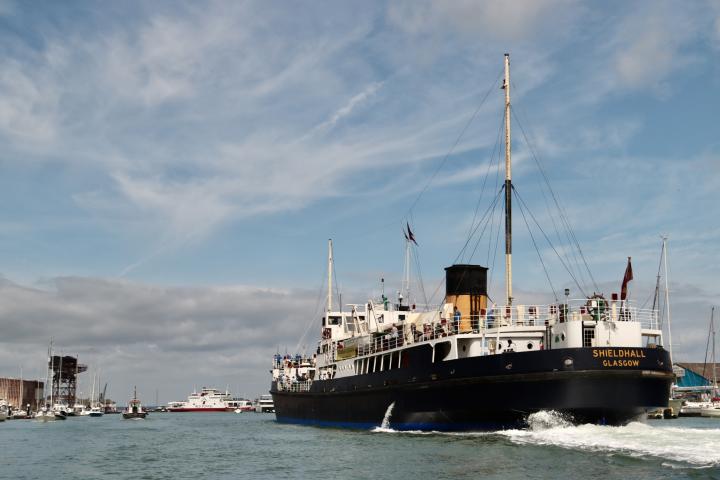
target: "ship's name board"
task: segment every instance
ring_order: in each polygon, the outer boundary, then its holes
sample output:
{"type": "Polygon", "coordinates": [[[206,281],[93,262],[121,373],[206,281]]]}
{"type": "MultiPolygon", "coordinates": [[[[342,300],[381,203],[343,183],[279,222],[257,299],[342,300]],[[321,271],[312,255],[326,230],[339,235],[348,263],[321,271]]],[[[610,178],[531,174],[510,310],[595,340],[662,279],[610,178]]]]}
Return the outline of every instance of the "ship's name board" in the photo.
{"type": "Polygon", "coordinates": [[[638,349],[624,349],[608,348],[606,349],[593,349],[593,358],[603,359],[602,364],[603,367],[637,367],[640,363],[640,359],[646,358],[644,350],[638,349]]]}

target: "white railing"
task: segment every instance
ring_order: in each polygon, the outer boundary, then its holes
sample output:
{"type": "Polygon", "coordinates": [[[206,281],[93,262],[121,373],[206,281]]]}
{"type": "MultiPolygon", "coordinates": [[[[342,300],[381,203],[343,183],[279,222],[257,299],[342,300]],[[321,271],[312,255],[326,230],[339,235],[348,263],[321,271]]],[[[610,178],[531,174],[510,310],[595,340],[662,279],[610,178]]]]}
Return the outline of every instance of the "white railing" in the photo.
{"type": "Polygon", "coordinates": [[[445,321],[451,323],[450,330],[454,332],[458,331],[462,333],[483,328],[494,328],[500,326],[546,326],[567,321],[629,321],[641,323],[642,328],[658,329],[658,310],[636,308],[626,301],[611,301],[593,298],[594,299],[572,300],[565,304],[533,305],[493,306],[482,310],[479,315],[471,316],[461,316],[459,323],[451,319],[445,321]]]}
{"type": "Polygon", "coordinates": [[[365,356],[397,348],[409,344],[466,333],[480,333],[485,330],[500,327],[547,327],[559,323],[573,321],[596,321],[639,322],[644,329],[659,329],[657,310],[635,308],[629,302],[619,301],[609,301],[602,299],[571,300],[567,304],[495,306],[488,309],[483,309],[479,315],[461,315],[459,320],[440,318],[439,322],[409,325],[409,331],[388,331],[375,333],[369,342],[358,345],[356,353],[348,356],[348,358],[365,356]]]}

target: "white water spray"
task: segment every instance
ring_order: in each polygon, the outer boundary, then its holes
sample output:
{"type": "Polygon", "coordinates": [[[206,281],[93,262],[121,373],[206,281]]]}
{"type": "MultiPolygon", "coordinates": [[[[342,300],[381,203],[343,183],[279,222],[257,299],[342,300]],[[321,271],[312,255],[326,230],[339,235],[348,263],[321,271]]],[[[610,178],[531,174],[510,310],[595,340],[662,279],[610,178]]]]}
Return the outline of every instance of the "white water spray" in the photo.
{"type": "Polygon", "coordinates": [[[554,428],[565,428],[573,426],[572,422],[564,415],[553,410],[547,411],[539,411],[528,416],[527,421],[529,430],[534,431],[539,431],[554,428]]]}
{"type": "Polygon", "coordinates": [[[392,415],[392,412],[394,408],[395,402],[393,401],[388,407],[383,418],[380,428],[385,430],[389,430],[390,428],[390,419],[392,415]]]}

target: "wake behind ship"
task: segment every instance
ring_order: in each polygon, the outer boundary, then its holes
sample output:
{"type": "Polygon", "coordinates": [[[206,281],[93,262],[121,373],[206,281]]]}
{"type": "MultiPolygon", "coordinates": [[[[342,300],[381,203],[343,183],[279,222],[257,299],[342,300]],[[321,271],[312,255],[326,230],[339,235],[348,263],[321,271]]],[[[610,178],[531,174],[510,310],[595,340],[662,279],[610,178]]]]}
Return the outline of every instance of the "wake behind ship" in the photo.
{"type": "MultiPolygon", "coordinates": [[[[383,425],[400,430],[475,430],[523,426],[529,414],[543,410],[557,410],[579,423],[624,424],[652,409],[667,405],[673,376],[670,355],[663,347],[663,335],[657,310],[636,308],[626,297],[627,282],[632,279],[629,262],[621,294],[612,294],[609,299],[597,293],[575,301],[567,299],[543,305],[515,303],[512,293],[511,195],[514,191],[510,171],[510,103],[509,56],[505,56],[505,117],[506,173],[503,187],[505,200],[505,277],[506,295],[503,304],[495,305],[488,295],[486,266],[459,263],[445,269],[445,296],[442,304],[423,312],[404,301],[401,294],[393,304],[385,296],[352,306],[349,311],[332,309],[332,242],[329,246],[328,271],[328,300],[317,349],[312,357],[274,357],[271,388],[278,421],[325,426],[368,428],[383,425]]],[[[405,234],[408,250],[414,240],[409,225],[405,234]]]]}

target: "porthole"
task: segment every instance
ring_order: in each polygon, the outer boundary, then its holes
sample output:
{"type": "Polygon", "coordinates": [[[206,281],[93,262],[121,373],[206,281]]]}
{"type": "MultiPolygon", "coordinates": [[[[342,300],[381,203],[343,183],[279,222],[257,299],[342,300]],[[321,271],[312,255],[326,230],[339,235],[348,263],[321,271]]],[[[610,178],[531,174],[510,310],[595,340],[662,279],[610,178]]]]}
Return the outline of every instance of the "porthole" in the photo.
{"type": "Polygon", "coordinates": [[[530,350],[533,348],[533,343],[531,342],[530,341],[527,345],[527,349],[530,350]]]}

